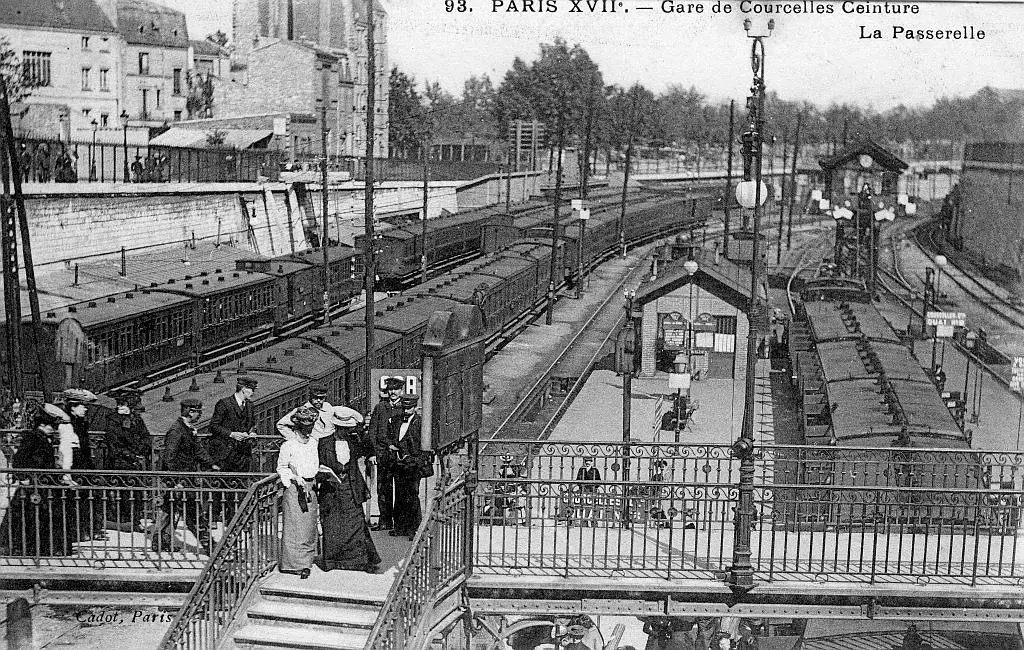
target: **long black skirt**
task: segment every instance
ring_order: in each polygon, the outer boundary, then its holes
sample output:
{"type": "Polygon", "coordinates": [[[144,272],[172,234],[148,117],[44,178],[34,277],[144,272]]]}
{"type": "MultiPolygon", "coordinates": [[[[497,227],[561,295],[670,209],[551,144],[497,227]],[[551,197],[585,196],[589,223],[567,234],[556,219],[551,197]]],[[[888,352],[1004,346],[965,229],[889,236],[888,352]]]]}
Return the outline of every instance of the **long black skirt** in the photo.
{"type": "Polygon", "coordinates": [[[370,534],[365,518],[362,504],[356,501],[349,485],[328,492],[324,491],[320,494],[319,509],[323,543],[323,558],[322,569],[327,570],[337,569],[361,571],[374,568],[382,562],[370,534]]]}
{"type": "Polygon", "coordinates": [[[0,526],[0,553],[14,557],[42,557],[71,555],[73,541],[78,538],[75,522],[67,517],[64,500],[59,495],[31,489],[23,486],[16,489],[11,496],[7,511],[0,526]]]}

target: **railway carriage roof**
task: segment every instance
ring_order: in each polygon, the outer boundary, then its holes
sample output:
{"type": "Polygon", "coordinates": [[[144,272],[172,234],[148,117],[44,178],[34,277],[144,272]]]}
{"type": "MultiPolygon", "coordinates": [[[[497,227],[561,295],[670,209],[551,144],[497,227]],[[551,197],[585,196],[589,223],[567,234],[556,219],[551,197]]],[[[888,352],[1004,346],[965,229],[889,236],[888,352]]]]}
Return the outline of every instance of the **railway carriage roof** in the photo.
{"type": "Polygon", "coordinates": [[[844,313],[837,302],[823,301],[804,302],[805,310],[812,334],[816,341],[857,338],[861,332],[870,339],[882,341],[899,342],[899,338],[891,327],[873,306],[859,303],[847,303],[855,320],[844,321],[844,313]],[[854,322],[860,326],[860,333],[852,331],[854,322]]]}
{"type": "MultiPolygon", "coordinates": [[[[345,366],[345,360],[331,348],[306,339],[289,339],[245,356],[240,359],[246,368],[266,370],[273,372],[280,372],[316,380],[329,376],[345,366]]],[[[224,371],[233,369],[238,363],[231,363],[221,367],[224,371]]]]}
{"type": "MultiPolygon", "coordinates": [[[[304,333],[301,338],[317,343],[342,356],[350,363],[355,363],[365,358],[365,332],[361,322],[359,323],[343,323],[339,325],[322,327],[304,333]]],[[[375,347],[378,351],[399,341],[403,337],[393,332],[375,328],[375,347]]],[[[357,310],[361,316],[363,310],[357,310]]]]}
{"type": "MultiPolygon", "coordinates": [[[[375,310],[376,314],[375,329],[384,329],[404,334],[424,326],[434,312],[440,310],[449,310],[456,302],[446,298],[432,296],[428,298],[405,295],[400,295],[375,303],[375,310]]],[[[365,317],[364,311],[361,309],[344,315],[339,319],[339,323],[363,326],[365,317]]]]}
{"type": "MultiPolygon", "coordinates": [[[[839,404],[831,416],[836,437],[840,445],[871,446],[870,440],[878,443],[879,437],[885,437],[881,444],[886,447],[899,435],[901,426],[893,423],[893,415],[889,413],[875,379],[864,378],[838,382],[831,382],[827,385],[828,399],[831,404],[839,404]]],[[[907,424],[912,440],[926,441],[919,446],[952,447],[967,447],[962,433],[932,385],[924,385],[914,381],[892,380],[893,389],[908,420],[907,424]]]]}
{"type": "Polygon", "coordinates": [[[454,274],[441,281],[433,281],[416,289],[416,295],[421,296],[427,299],[432,299],[436,297],[447,298],[467,303],[471,302],[475,292],[478,287],[485,284],[488,289],[497,285],[501,281],[496,275],[477,273],[454,274]]]}
{"type": "MultiPolygon", "coordinates": [[[[816,346],[826,381],[833,382],[851,379],[869,378],[873,379],[877,377],[877,373],[870,373],[862,360],[854,340],[820,342],[816,346]]],[[[873,341],[870,347],[878,356],[880,362],[889,378],[915,382],[934,386],[903,344],[873,341]]]]}
{"type": "MultiPolygon", "coordinates": [[[[166,387],[160,387],[144,392],[141,404],[146,408],[142,415],[152,435],[164,435],[173,423],[180,415],[180,401],[185,398],[196,398],[202,400],[204,411],[197,428],[204,428],[208,425],[217,401],[232,394],[235,389],[235,379],[238,375],[237,366],[235,370],[222,371],[223,383],[215,383],[216,372],[201,373],[193,377],[199,390],[190,390],[193,378],[186,378],[173,382],[166,387]],[[168,402],[161,401],[168,386],[173,400],[168,402]]],[[[307,379],[288,376],[280,373],[243,369],[244,374],[258,381],[259,385],[254,398],[258,403],[276,396],[298,390],[307,383],[307,379]]]]}
{"type": "Polygon", "coordinates": [[[155,314],[165,309],[188,305],[191,299],[186,296],[161,292],[151,292],[147,290],[125,292],[76,305],[57,308],[46,308],[42,294],[39,300],[44,323],[58,323],[66,318],[74,318],[85,329],[101,326],[112,322],[134,320],[145,314],[155,314]]]}
{"type": "MultiPolygon", "coordinates": [[[[285,261],[292,260],[296,263],[300,263],[314,266],[322,264],[322,257],[323,253],[321,248],[315,248],[302,251],[298,251],[294,253],[274,258],[275,265],[280,261],[285,261]]],[[[358,261],[362,253],[361,249],[345,245],[330,245],[328,248],[328,262],[333,263],[339,260],[343,260],[355,257],[358,261]]]]}

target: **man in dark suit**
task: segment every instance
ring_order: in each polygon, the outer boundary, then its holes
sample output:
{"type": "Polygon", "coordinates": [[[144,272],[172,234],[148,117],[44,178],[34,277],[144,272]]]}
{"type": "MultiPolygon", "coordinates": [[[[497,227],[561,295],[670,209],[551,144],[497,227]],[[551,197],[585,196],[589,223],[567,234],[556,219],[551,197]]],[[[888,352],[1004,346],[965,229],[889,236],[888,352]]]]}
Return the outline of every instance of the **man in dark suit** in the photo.
{"type": "Polygon", "coordinates": [[[374,408],[368,424],[367,439],[373,446],[373,452],[377,465],[377,486],[378,506],[380,514],[377,525],[372,530],[390,530],[394,528],[394,519],[393,515],[395,502],[394,479],[395,457],[389,448],[390,444],[389,420],[393,417],[402,413],[401,398],[404,388],[404,382],[397,378],[388,378],[385,383],[383,396],[374,408]]]}
{"type": "Polygon", "coordinates": [[[394,518],[395,529],[389,534],[393,536],[406,536],[413,539],[422,519],[419,495],[420,475],[416,460],[421,454],[421,419],[417,412],[419,397],[414,395],[403,395],[401,399],[402,412],[393,416],[388,423],[388,450],[395,459],[394,475],[395,495],[394,518]]]}
{"type": "MultiPolygon", "coordinates": [[[[180,403],[181,415],[167,432],[160,464],[160,471],[190,473],[220,469],[203,446],[199,443],[195,426],[202,414],[202,403],[196,398],[185,398],[180,403]]],[[[212,548],[209,530],[210,524],[205,515],[205,510],[197,492],[187,491],[177,494],[169,491],[162,494],[163,500],[162,510],[154,528],[152,548],[156,552],[173,550],[172,542],[178,519],[184,517],[186,527],[196,536],[201,551],[212,552],[212,548]]],[[[168,487],[178,487],[178,483],[171,477],[168,487]]]]}
{"type": "Polygon", "coordinates": [[[250,471],[255,431],[255,421],[251,399],[258,383],[255,379],[245,376],[238,376],[235,393],[218,401],[215,406],[210,425],[209,452],[214,461],[226,472],[246,472],[250,471]]]}

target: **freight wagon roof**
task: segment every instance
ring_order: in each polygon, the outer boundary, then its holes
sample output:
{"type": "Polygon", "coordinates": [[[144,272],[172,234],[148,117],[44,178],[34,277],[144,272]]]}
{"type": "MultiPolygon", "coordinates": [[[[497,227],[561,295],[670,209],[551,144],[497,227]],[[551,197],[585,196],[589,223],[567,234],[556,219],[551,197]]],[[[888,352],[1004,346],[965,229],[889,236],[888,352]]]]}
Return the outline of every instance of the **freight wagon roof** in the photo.
{"type": "MultiPolygon", "coordinates": [[[[345,360],[332,349],[306,339],[288,339],[240,358],[245,368],[257,369],[283,373],[318,380],[334,373],[345,366],[345,360]]],[[[230,371],[237,366],[237,361],[221,367],[230,371]]]]}
{"type": "MultiPolygon", "coordinates": [[[[877,373],[870,373],[861,356],[854,340],[830,341],[818,343],[816,347],[826,380],[831,382],[857,378],[877,378],[877,373]]],[[[870,347],[878,356],[880,363],[889,378],[922,383],[934,389],[932,382],[928,379],[920,365],[903,344],[872,341],[870,347]]]]}
{"type": "Polygon", "coordinates": [[[43,308],[42,295],[40,302],[43,322],[56,324],[67,318],[74,318],[85,329],[99,326],[116,321],[130,321],[148,313],[155,313],[161,310],[187,305],[191,299],[186,296],[161,292],[137,291],[130,291],[76,305],[50,309],[43,308]]]}
{"type": "MultiPolygon", "coordinates": [[[[156,388],[145,392],[142,399],[142,404],[145,408],[142,417],[153,435],[164,435],[180,415],[180,401],[185,398],[194,398],[202,401],[204,410],[202,418],[197,426],[201,429],[208,427],[216,402],[234,392],[236,378],[239,374],[236,366],[234,370],[220,372],[224,383],[215,383],[217,372],[200,373],[194,377],[198,391],[189,391],[193,377],[176,381],[165,387],[156,388]],[[172,401],[164,402],[163,397],[169,387],[172,401]]],[[[259,384],[253,400],[257,403],[283,394],[301,390],[308,383],[306,379],[257,370],[251,371],[243,368],[243,374],[257,380],[259,384]]],[[[274,432],[260,431],[259,434],[271,434],[274,432]]]]}
{"type": "MultiPolygon", "coordinates": [[[[343,356],[348,362],[353,363],[365,358],[365,331],[361,323],[345,323],[315,329],[304,333],[301,338],[317,343],[334,352],[343,356]]],[[[375,328],[374,333],[375,338],[374,343],[375,348],[379,350],[400,340],[401,336],[392,332],[375,328]]],[[[360,316],[363,310],[359,310],[360,316]]]]}
{"type": "MultiPolygon", "coordinates": [[[[868,440],[878,443],[879,437],[889,437],[883,446],[888,446],[900,433],[901,425],[893,424],[893,416],[889,412],[875,380],[866,378],[831,383],[827,385],[828,401],[838,405],[832,415],[835,435],[840,445],[871,446],[868,440]]],[[[933,386],[925,386],[920,383],[892,380],[893,388],[908,421],[907,426],[912,438],[931,439],[931,446],[965,446],[964,437],[933,386]]]]}
{"type": "Polygon", "coordinates": [[[899,342],[899,338],[889,324],[872,305],[857,303],[848,303],[849,312],[844,312],[840,307],[840,303],[828,301],[813,301],[804,304],[811,331],[816,341],[858,337],[859,333],[853,330],[857,324],[861,328],[858,330],[870,339],[884,341],[899,342]],[[847,317],[844,322],[844,315],[852,313],[852,318],[847,317]]]}

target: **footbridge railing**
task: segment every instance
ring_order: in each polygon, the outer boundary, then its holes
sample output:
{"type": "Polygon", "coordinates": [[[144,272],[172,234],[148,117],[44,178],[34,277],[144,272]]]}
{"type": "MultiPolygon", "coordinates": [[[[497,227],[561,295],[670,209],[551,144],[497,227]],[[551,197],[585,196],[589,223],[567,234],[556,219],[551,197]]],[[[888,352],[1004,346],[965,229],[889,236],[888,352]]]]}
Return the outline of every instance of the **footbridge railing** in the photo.
{"type": "MultiPolygon", "coordinates": [[[[755,448],[754,503],[750,540],[755,581],[824,581],[980,585],[1024,585],[1024,454],[933,449],[766,446],[755,448]]],[[[474,498],[473,572],[478,575],[723,579],[733,560],[740,463],[728,447],[666,444],[566,443],[501,440],[484,445],[479,462],[480,479],[474,498]]]]}

